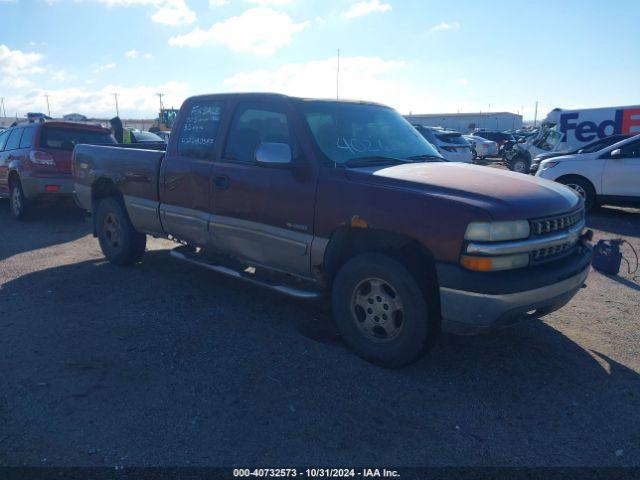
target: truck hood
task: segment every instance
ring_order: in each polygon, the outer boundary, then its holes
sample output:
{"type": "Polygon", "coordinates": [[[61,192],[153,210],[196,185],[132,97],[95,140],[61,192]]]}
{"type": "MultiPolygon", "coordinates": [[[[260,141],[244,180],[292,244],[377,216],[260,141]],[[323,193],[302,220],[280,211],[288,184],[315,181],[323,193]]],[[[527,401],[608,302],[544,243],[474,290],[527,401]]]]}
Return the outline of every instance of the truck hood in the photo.
{"type": "Polygon", "coordinates": [[[397,165],[393,166],[352,168],[345,169],[348,180],[413,191],[417,194],[446,198],[474,206],[485,211],[496,220],[530,219],[560,214],[576,208],[581,201],[579,196],[570,189],[558,183],[527,175],[493,168],[467,164],[448,162],[434,162],[397,165]]]}

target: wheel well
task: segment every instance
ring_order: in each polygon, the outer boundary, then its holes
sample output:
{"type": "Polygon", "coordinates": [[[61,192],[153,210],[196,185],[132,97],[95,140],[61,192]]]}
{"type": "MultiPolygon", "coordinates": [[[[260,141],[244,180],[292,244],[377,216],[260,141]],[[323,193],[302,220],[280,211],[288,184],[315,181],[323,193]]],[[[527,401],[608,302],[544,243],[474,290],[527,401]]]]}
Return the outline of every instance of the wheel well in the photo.
{"type": "Polygon", "coordinates": [[[440,318],[440,302],[439,287],[433,254],[416,240],[401,234],[383,230],[343,227],[334,232],[325,252],[323,267],[323,273],[326,283],[330,286],[339,268],[351,258],[362,253],[380,253],[390,256],[404,265],[416,279],[423,292],[433,318],[440,318]]]}
{"type": "Polygon", "coordinates": [[[92,185],[92,205],[93,233],[94,237],[97,236],[96,218],[95,211],[98,203],[101,199],[111,197],[122,198],[121,193],[111,179],[101,178],[92,185]]]}
{"type": "Polygon", "coordinates": [[[595,186],[588,178],[578,174],[566,174],[568,175],[563,175],[557,178],[555,181],[559,183],[564,183],[569,181],[572,179],[578,179],[584,181],[592,188],[594,193],[596,193],[596,189],[595,186]]]}

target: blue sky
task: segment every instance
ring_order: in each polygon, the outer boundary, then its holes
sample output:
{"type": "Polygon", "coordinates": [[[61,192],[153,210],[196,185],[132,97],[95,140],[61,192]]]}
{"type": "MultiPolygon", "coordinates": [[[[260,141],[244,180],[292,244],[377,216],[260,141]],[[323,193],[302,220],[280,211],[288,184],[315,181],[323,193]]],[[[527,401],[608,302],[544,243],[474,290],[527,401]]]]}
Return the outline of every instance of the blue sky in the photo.
{"type": "Polygon", "coordinates": [[[188,95],[224,91],[273,91],[315,97],[335,97],[337,50],[341,50],[340,96],[387,103],[404,113],[505,110],[522,113],[532,119],[534,102],[539,99],[539,117],[558,105],[562,108],[640,104],[640,2],[634,0],[537,2],[493,1],[367,0],[0,0],[0,16],[3,26],[0,38],[0,97],[4,97],[7,115],[46,110],[45,95],[49,95],[52,114],[57,115],[73,112],[102,116],[115,114],[113,92],[119,93],[121,117],[152,117],[157,114],[157,91],[166,94],[165,105],[178,105],[188,95]]]}

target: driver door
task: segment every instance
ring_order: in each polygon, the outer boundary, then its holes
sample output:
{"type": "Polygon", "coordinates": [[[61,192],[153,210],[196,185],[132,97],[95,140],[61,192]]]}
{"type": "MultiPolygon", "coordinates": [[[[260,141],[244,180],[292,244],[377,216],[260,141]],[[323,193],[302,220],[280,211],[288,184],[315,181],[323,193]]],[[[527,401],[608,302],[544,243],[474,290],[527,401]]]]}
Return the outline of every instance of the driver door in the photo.
{"type": "Polygon", "coordinates": [[[215,250],[225,252],[255,264],[306,277],[311,275],[310,259],[311,243],[313,239],[314,212],[317,178],[317,168],[307,160],[299,145],[292,118],[292,114],[286,102],[277,100],[262,101],[257,100],[237,102],[222,156],[214,163],[212,183],[213,189],[210,226],[210,242],[215,250]],[[255,153],[261,143],[287,143],[292,151],[293,163],[287,166],[271,167],[256,164],[255,153]]]}
{"type": "Polygon", "coordinates": [[[611,157],[610,151],[604,159],[605,163],[603,174],[602,185],[603,195],[640,198],[640,141],[635,141],[620,148],[621,152],[620,156],[611,157]]]}

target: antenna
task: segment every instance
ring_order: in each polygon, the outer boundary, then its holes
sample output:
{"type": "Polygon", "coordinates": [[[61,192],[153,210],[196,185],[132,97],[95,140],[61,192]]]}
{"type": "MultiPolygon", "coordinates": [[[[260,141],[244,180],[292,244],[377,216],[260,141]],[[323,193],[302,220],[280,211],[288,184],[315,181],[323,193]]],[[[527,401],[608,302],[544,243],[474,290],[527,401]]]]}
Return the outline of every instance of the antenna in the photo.
{"type": "Polygon", "coordinates": [[[339,100],[339,86],[340,66],[340,50],[338,47],[337,56],[337,61],[336,82],[336,100],[339,100]]]}
{"type": "Polygon", "coordinates": [[[114,98],[115,100],[116,116],[119,117],[119,113],[118,98],[118,93],[113,93],[114,98]]]}

